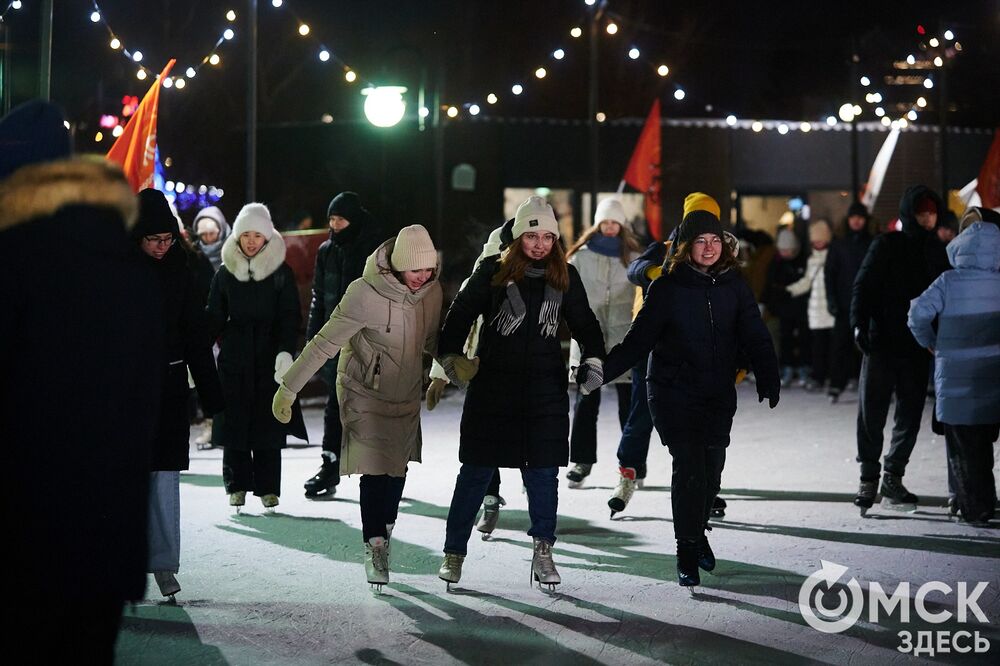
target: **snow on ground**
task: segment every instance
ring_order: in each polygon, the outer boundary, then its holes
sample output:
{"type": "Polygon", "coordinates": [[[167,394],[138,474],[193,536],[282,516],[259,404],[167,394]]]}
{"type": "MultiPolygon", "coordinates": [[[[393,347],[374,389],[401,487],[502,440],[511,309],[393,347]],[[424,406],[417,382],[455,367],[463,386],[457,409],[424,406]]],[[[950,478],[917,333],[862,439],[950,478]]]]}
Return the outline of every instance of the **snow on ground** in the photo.
{"type": "MultiPolygon", "coordinates": [[[[318,468],[320,447],[291,447],[283,453],[283,492],[278,513],[266,516],[254,497],[238,517],[229,507],[221,482],[221,450],[192,451],[191,470],[181,476],[182,524],[181,592],[175,604],[162,601],[150,576],[147,600],[126,611],[116,655],[120,664],[450,664],[829,663],[833,664],[906,663],[915,657],[900,652],[900,632],[977,631],[991,641],[990,654],[937,653],[936,661],[998,663],[1000,644],[1000,533],[947,519],[944,441],[930,431],[930,405],[905,481],[923,501],[915,515],[876,509],[864,520],[850,502],[858,485],[855,446],[856,394],[831,407],[824,397],[789,388],[774,412],[758,404],[752,386],[744,385],[722,485],[729,511],[709,535],[720,565],[693,594],[677,585],[671,520],[669,455],[653,436],[646,488],[637,492],[626,511],[610,521],[606,502],[617,482],[617,427],[614,391],[605,390],[598,463],[583,489],[568,489],[562,478],[555,559],[564,583],[551,595],[528,583],[531,554],[526,501],[517,470],[504,470],[502,493],[507,501],[492,541],[483,542],[474,530],[461,583],[449,593],[437,577],[448,507],[457,471],[458,427],[463,395],[452,391],[434,412],[424,412],[424,463],[412,465],[393,541],[391,582],[379,596],[370,590],[363,571],[357,476],[343,479],[334,502],[311,502],[302,497],[302,484],[318,468]],[[897,611],[871,623],[867,602],[860,620],[841,634],[821,633],[805,623],[798,604],[799,589],[823,559],[849,567],[823,603],[833,609],[853,577],[865,591],[876,581],[890,595],[900,582],[909,581],[911,598],[924,582],[989,583],[977,602],[989,621],[929,623],[912,612],[908,623],[897,611]]],[[[929,593],[927,611],[957,610],[956,594],[929,593]]],[[[322,409],[305,410],[311,439],[318,443],[322,432],[322,409]]]]}

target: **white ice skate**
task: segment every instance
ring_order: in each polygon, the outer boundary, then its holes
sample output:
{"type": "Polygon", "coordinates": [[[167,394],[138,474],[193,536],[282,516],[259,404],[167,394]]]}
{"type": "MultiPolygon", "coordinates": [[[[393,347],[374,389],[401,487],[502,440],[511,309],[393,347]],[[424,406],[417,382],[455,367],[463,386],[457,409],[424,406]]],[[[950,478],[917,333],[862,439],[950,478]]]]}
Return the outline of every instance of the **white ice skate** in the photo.
{"type": "Polygon", "coordinates": [[[486,495],[483,502],[483,512],[476,526],[477,530],[482,533],[482,540],[487,541],[497,526],[500,508],[506,504],[504,499],[500,496],[486,495]]]}
{"type": "Polygon", "coordinates": [[[555,585],[561,584],[561,578],[556,569],[552,556],[552,544],[542,539],[534,537],[534,549],[531,567],[531,580],[539,582],[539,587],[546,586],[550,592],[555,591],[555,585]]]}
{"type": "Polygon", "coordinates": [[[608,501],[608,505],[611,511],[610,517],[613,519],[616,513],[624,511],[638,486],[638,482],[636,478],[636,469],[629,467],[620,467],[620,477],[618,485],[613,496],[608,501]]]}
{"type": "Polygon", "coordinates": [[[241,508],[245,505],[246,491],[235,491],[229,495],[229,505],[235,508],[235,512],[237,515],[241,513],[241,508]]]}
{"type": "Polygon", "coordinates": [[[380,594],[383,585],[389,583],[388,544],[384,537],[372,537],[365,545],[365,568],[367,580],[375,592],[380,594]]]}
{"type": "Polygon", "coordinates": [[[439,578],[446,582],[446,588],[449,592],[451,584],[456,584],[460,581],[462,573],[462,568],[465,556],[453,553],[444,553],[444,559],[438,571],[439,578]]]}

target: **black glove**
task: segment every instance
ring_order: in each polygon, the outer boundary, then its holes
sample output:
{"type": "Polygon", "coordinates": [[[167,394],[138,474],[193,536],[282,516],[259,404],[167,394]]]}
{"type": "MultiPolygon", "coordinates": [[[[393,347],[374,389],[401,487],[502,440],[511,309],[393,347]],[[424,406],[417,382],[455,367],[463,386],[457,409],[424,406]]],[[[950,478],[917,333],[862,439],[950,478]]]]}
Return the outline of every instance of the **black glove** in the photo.
{"type": "Polygon", "coordinates": [[[758,392],[759,402],[763,402],[765,398],[767,398],[770,409],[774,409],[779,402],[779,397],[780,388],[778,386],[768,389],[763,389],[758,392]]]}
{"type": "Polygon", "coordinates": [[[575,379],[583,395],[588,395],[592,392],[600,388],[603,382],[603,364],[601,360],[596,358],[588,358],[583,360],[576,372],[575,379]]]}
{"type": "Polygon", "coordinates": [[[857,348],[864,354],[869,354],[871,350],[871,346],[868,331],[859,327],[855,327],[854,332],[854,338],[857,348]]]}

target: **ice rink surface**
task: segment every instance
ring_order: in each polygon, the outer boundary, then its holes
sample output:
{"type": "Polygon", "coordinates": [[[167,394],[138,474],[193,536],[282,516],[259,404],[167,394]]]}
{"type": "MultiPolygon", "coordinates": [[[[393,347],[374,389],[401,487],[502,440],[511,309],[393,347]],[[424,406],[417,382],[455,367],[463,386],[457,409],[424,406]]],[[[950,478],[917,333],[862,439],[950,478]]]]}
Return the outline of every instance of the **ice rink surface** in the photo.
{"type": "MultiPolygon", "coordinates": [[[[568,489],[561,469],[558,538],[553,554],[564,582],[551,594],[529,583],[531,553],[526,500],[517,470],[503,470],[502,494],[507,502],[492,540],[484,542],[474,530],[461,582],[448,593],[436,574],[441,560],[445,521],[458,468],[458,427],[464,394],[451,391],[434,412],[423,412],[423,463],[411,465],[392,545],[391,583],[375,595],[365,580],[357,477],[344,478],[333,501],[306,501],[301,485],[319,467],[319,446],[292,446],[283,452],[281,506],[269,516],[252,496],[240,516],[229,507],[221,479],[221,449],[192,452],[191,469],[181,476],[182,526],[181,587],[176,603],[162,601],[150,576],[146,600],[127,610],[116,653],[120,664],[637,664],[658,663],[783,664],[787,663],[882,664],[932,660],[926,649],[917,658],[901,651],[901,632],[936,641],[933,662],[1000,664],[1000,531],[948,520],[944,440],[930,432],[930,402],[904,482],[922,501],[913,515],[874,508],[864,520],[851,502],[859,480],[855,452],[856,393],[831,406],[824,396],[788,388],[774,412],[758,404],[752,385],[743,385],[722,486],[729,510],[709,535],[720,564],[693,594],[677,585],[671,518],[669,456],[653,435],[646,488],[637,491],[626,511],[611,521],[606,503],[617,482],[618,429],[614,392],[606,388],[599,428],[599,460],[583,489],[568,489]],[[798,599],[803,585],[821,594],[823,608],[835,610],[843,601],[848,617],[862,598],[860,617],[841,633],[820,632],[805,621],[798,599]],[[890,595],[904,582],[910,586],[903,604],[871,621],[873,583],[890,595]],[[971,597],[977,583],[987,584],[976,600],[988,624],[971,611],[959,618],[959,583],[971,597]],[[848,568],[833,584],[815,587],[822,560],[848,568]],[[952,591],[930,591],[917,613],[919,587],[936,580],[952,591]],[[957,651],[975,642],[961,631],[991,642],[989,653],[957,651]]],[[[322,439],[322,408],[309,408],[305,414],[312,441],[322,439]]]]}

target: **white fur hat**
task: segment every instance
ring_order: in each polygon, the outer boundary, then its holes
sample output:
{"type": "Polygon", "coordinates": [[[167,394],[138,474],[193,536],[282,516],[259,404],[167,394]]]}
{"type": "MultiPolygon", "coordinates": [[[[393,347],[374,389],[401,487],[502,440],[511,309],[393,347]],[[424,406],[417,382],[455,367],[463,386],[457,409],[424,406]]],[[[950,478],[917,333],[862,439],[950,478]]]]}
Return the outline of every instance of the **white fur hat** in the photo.
{"type": "Polygon", "coordinates": [[[263,203],[250,203],[243,206],[236,218],[233,227],[233,236],[237,237],[246,232],[255,231],[263,235],[265,239],[270,240],[275,231],[268,208],[263,203]]]}
{"type": "Polygon", "coordinates": [[[412,225],[402,228],[397,236],[390,259],[392,267],[397,271],[416,270],[430,268],[436,268],[438,264],[437,252],[426,228],[421,225],[412,225]]]}
{"type": "Polygon", "coordinates": [[[527,231],[551,232],[558,238],[560,237],[559,226],[551,206],[541,196],[531,196],[518,207],[512,229],[512,234],[515,239],[527,231]]]}
{"type": "Polygon", "coordinates": [[[607,198],[599,201],[595,212],[594,221],[594,226],[605,220],[610,220],[618,223],[624,226],[626,222],[626,215],[622,203],[618,200],[614,198],[607,198]]]}

